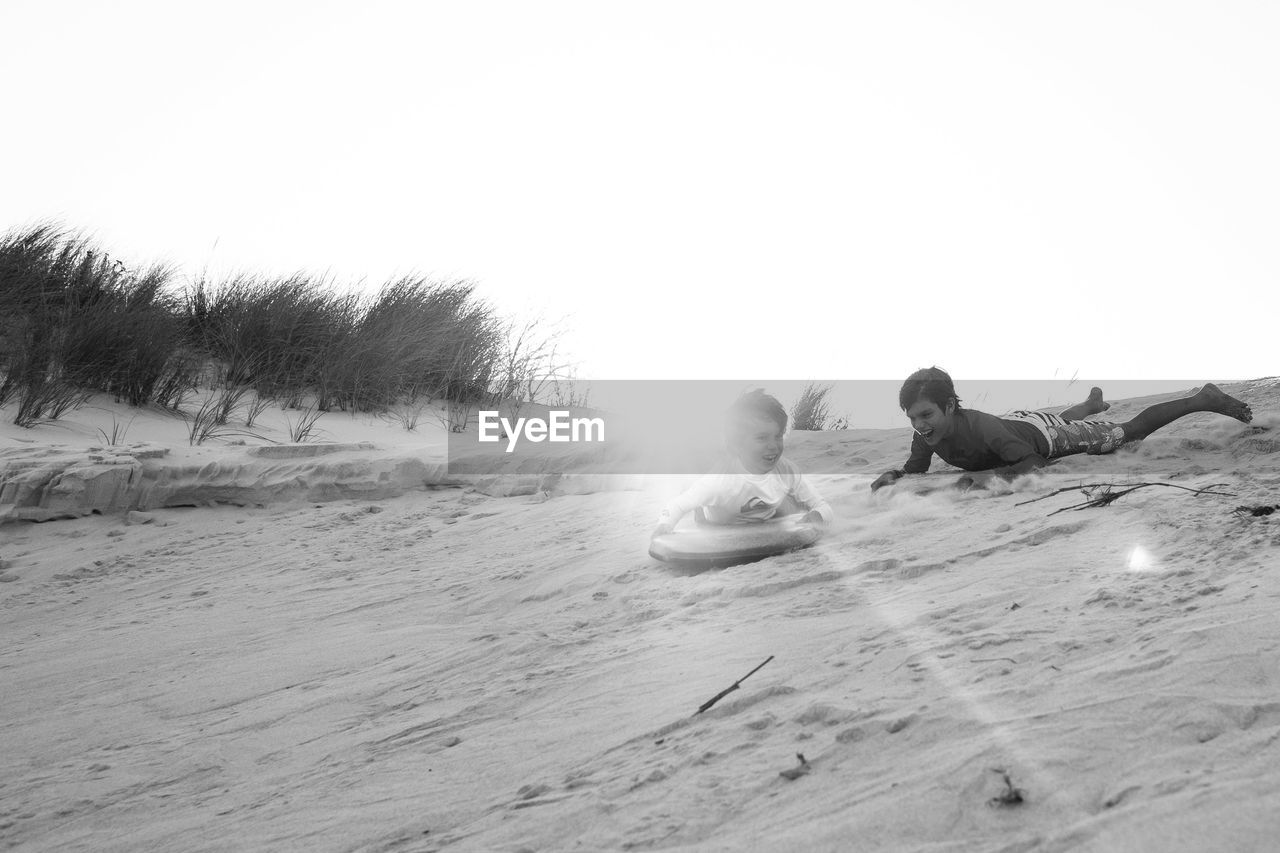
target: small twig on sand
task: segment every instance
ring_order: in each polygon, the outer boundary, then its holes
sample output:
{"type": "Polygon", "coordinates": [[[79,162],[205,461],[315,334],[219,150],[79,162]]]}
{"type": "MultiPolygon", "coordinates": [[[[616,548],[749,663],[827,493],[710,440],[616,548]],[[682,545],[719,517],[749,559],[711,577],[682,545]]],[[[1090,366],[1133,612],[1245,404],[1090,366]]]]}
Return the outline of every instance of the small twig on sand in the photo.
{"type": "Polygon", "coordinates": [[[1205,495],[1235,497],[1235,493],[1215,491],[1229,484],[1211,484],[1202,488],[1193,488],[1165,482],[1147,482],[1134,484],[1094,483],[1062,488],[1043,496],[1019,502],[1015,505],[1020,506],[1049,498],[1063,493],[1079,490],[1091,499],[1084,502],[1064,507],[1049,513],[1050,516],[1069,510],[1079,510],[1084,508],[1106,506],[1123,496],[1144,487],[1159,486],[1174,488],[1192,492],[1197,495],[1205,495]],[[1120,486],[1126,486],[1118,491],[1112,491],[1120,486]]]}
{"type": "Polygon", "coordinates": [[[810,772],[811,766],[803,754],[798,752],[796,756],[799,762],[798,766],[781,771],[779,775],[791,781],[792,781],[810,772]]]}
{"type": "Polygon", "coordinates": [[[997,658],[975,659],[971,659],[971,662],[979,663],[1007,661],[1016,665],[1017,661],[1011,658],[1005,657],[999,657],[997,658]]]}
{"type": "Polygon", "coordinates": [[[702,713],[710,708],[721,699],[725,696],[739,688],[740,684],[772,660],[775,657],[771,654],[766,660],[735,682],[728,688],[722,691],[701,705],[695,713],[695,716],[702,713]]]}
{"type": "Polygon", "coordinates": [[[1007,771],[993,768],[992,772],[1000,774],[1005,784],[1005,789],[988,801],[991,806],[1010,806],[1024,803],[1024,791],[1014,786],[1007,771]]]}

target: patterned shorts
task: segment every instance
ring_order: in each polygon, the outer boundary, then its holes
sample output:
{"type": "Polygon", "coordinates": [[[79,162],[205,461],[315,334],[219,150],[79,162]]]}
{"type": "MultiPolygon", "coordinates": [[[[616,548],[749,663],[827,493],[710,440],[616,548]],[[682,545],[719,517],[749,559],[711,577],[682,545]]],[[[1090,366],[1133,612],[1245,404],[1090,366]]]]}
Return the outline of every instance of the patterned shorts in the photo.
{"type": "Polygon", "coordinates": [[[1017,411],[1003,417],[1007,419],[1024,421],[1037,427],[1046,438],[1050,448],[1049,459],[1081,453],[1099,455],[1113,452],[1125,443],[1126,437],[1123,428],[1116,423],[1096,421],[1068,421],[1057,415],[1039,412],[1017,411]]]}

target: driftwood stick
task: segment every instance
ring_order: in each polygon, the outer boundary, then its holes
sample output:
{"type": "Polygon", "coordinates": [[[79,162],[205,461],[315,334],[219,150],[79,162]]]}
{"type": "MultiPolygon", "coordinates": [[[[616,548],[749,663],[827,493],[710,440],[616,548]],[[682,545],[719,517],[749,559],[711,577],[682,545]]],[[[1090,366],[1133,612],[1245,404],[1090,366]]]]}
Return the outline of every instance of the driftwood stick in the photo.
{"type": "Polygon", "coordinates": [[[1088,494],[1090,490],[1103,487],[1111,486],[1112,484],[1093,483],[1089,484],[1081,484],[1074,486],[1062,487],[1044,495],[1015,503],[1015,507],[1044,500],[1058,495],[1064,493],[1078,490],[1088,494]]]}
{"type": "Polygon", "coordinates": [[[1132,484],[1094,483],[1061,488],[1049,494],[1017,503],[1016,506],[1032,503],[1067,492],[1079,490],[1089,497],[1087,501],[1061,508],[1050,513],[1050,516],[1069,510],[1079,510],[1091,507],[1107,506],[1122,496],[1141,488],[1152,486],[1160,486],[1174,488],[1191,492],[1197,495],[1205,494],[1215,496],[1236,497],[1235,493],[1215,490],[1229,485],[1225,483],[1211,484],[1202,488],[1193,488],[1165,482],[1148,482],[1132,484]],[[1119,486],[1125,486],[1119,491],[1111,491],[1119,486]],[[1101,494],[1095,494],[1098,490],[1102,490],[1101,494]]]}
{"type": "Polygon", "coordinates": [[[1214,491],[1211,489],[1227,484],[1215,484],[1205,489],[1193,489],[1166,483],[1156,482],[1137,484],[1117,492],[1107,491],[1100,495],[1082,503],[1061,508],[1049,514],[1050,516],[1073,509],[1078,511],[1086,508],[1104,506],[1108,505],[1124,495],[1146,486],[1166,486],[1190,491],[1198,495],[1204,494],[1233,497],[1238,496],[1234,493],[1214,491]]]}
{"type": "Polygon", "coordinates": [[[702,713],[710,708],[725,696],[739,688],[740,684],[772,660],[775,656],[771,655],[768,658],[730,686],[702,704],[695,713],[695,716],[702,713]]]}
{"type": "Polygon", "coordinates": [[[1212,490],[1229,485],[1225,483],[1217,484],[1211,484],[1202,488],[1192,488],[1170,483],[1156,482],[1131,484],[1123,483],[1092,483],[1060,488],[1045,495],[1016,503],[1015,507],[1043,500],[1064,493],[1078,490],[1088,494],[1091,490],[1102,489],[1109,489],[1123,486],[1128,488],[1122,494],[1147,486],[1165,486],[1190,491],[1196,494],[1204,494],[1224,496],[1235,496],[1234,494],[1212,490]]]}

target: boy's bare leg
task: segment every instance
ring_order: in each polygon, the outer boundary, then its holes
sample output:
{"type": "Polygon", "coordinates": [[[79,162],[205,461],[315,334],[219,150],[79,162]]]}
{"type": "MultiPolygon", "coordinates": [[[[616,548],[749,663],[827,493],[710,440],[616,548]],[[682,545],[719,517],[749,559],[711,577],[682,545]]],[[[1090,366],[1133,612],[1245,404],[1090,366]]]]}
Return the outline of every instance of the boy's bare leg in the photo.
{"type": "Polygon", "coordinates": [[[1093,386],[1086,400],[1061,411],[1060,416],[1066,420],[1080,420],[1090,415],[1097,414],[1109,409],[1111,404],[1106,402],[1103,398],[1103,393],[1101,389],[1093,386]]]}
{"type": "Polygon", "coordinates": [[[1249,405],[1227,394],[1212,383],[1207,383],[1195,394],[1188,397],[1153,405],[1122,425],[1127,441],[1139,440],[1177,419],[1189,414],[1200,412],[1211,412],[1221,414],[1245,423],[1252,421],[1252,412],[1249,405]]]}

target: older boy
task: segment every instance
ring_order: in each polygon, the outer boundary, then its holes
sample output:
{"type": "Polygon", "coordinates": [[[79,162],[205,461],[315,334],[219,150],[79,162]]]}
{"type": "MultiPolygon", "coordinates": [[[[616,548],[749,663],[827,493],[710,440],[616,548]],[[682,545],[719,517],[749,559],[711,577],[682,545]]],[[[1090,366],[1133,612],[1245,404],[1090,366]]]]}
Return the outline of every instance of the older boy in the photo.
{"type": "Polygon", "coordinates": [[[653,536],[670,532],[684,514],[699,507],[706,520],[714,525],[757,522],[807,510],[803,520],[812,523],[828,523],[833,517],[832,510],[790,461],[783,458],[784,436],[787,426],[787,413],[776,399],[759,389],[739,397],[728,410],[726,422],[726,442],[732,461],[726,470],[701,477],[687,490],[662,508],[653,536]]]}
{"type": "Polygon", "coordinates": [[[1049,464],[1053,459],[1082,452],[1092,454],[1110,453],[1127,442],[1140,440],[1177,419],[1196,412],[1214,412],[1247,423],[1252,419],[1251,407],[1208,383],[1191,397],[1155,404],[1123,424],[1078,419],[1108,409],[1099,389],[1094,388],[1088,400],[1057,415],[1037,412],[1016,412],[1002,418],[961,407],[949,374],[935,367],[916,371],[902,385],[899,401],[914,430],[910,455],[902,469],[883,473],[870,485],[873,491],[897,481],[906,474],[927,472],[934,453],[948,463],[972,472],[989,471],[988,475],[962,477],[956,485],[962,489],[980,485],[994,475],[1007,480],[1049,464]]]}

